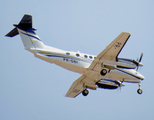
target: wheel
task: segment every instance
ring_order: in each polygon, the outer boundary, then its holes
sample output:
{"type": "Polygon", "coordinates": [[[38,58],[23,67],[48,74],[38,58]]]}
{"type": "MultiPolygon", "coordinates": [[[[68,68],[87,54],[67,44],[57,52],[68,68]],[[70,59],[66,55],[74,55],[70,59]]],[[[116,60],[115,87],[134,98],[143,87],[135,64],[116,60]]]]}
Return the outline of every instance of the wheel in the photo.
{"type": "Polygon", "coordinates": [[[99,73],[103,76],[105,76],[107,74],[107,70],[105,69],[101,69],[103,70],[99,73]]]}
{"type": "Polygon", "coordinates": [[[140,87],[137,91],[138,94],[142,94],[143,92],[143,91],[140,87]]]}
{"type": "Polygon", "coordinates": [[[82,92],[83,96],[87,96],[89,93],[90,92],[86,89],[82,92]]]}

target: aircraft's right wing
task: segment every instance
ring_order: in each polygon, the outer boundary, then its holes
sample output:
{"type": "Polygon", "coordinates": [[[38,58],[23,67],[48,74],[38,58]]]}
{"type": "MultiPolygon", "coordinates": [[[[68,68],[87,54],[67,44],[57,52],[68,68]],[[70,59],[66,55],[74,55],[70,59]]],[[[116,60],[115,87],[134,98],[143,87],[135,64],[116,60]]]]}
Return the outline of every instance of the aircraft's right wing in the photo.
{"type": "Polygon", "coordinates": [[[73,83],[68,91],[65,96],[68,97],[72,97],[73,98],[80,94],[80,93],[86,89],[86,85],[87,83],[93,85],[95,85],[94,79],[88,78],[87,76],[83,75],[81,76],[75,81],[73,83]]]}
{"type": "Polygon", "coordinates": [[[101,66],[101,65],[103,62],[103,60],[110,61],[116,61],[119,54],[128,40],[131,34],[130,33],[122,32],[119,36],[114,39],[105,49],[101,52],[91,64],[89,68],[87,69],[94,70],[100,70],[101,66]]]}

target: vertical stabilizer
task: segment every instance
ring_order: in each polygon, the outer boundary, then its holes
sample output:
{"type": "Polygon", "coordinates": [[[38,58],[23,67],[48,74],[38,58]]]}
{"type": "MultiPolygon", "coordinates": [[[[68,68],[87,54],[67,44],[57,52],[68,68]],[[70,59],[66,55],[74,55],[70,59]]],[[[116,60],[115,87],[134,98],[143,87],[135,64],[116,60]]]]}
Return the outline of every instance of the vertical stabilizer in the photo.
{"type": "Polygon", "coordinates": [[[7,34],[6,35],[6,36],[11,37],[13,37],[19,34],[20,34],[22,41],[26,49],[44,49],[44,44],[43,44],[38,36],[39,35],[36,35],[35,31],[36,29],[32,27],[32,16],[30,15],[25,14],[21,20],[18,25],[14,24],[15,28],[12,30],[7,34]]]}

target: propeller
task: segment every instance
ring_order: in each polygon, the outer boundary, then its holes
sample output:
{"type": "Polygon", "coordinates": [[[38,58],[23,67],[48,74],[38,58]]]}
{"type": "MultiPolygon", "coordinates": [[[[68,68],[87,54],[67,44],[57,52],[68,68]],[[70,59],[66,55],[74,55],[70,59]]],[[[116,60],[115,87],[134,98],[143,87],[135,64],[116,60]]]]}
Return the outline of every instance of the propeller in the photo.
{"type": "Polygon", "coordinates": [[[139,66],[143,66],[143,63],[142,65],[141,61],[143,57],[143,53],[141,53],[141,55],[138,61],[138,57],[137,59],[136,63],[137,61],[137,66],[136,71],[138,71],[139,66]]]}
{"type": "Polygon", "coordinates": [[[121,93],[121,87],[126,85],[123,84],[123,81],[117,80],[114,81],[119,85],[118,90],[120,90],[121,93]]]}

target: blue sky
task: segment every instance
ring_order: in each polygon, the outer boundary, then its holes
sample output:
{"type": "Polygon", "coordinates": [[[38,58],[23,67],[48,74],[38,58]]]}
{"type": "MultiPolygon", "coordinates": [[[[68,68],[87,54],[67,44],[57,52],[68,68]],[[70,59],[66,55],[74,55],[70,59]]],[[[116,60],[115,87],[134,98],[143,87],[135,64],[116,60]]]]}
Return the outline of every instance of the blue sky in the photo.
{"type": "Polygon", "coordinates": [[[131,0],[127,1],[119,0],[112,0],[108,1],[102,0],[74,0],[48,0],[44,1],[32,0],[23,1],[19,0],[1,0],[0,9],[1,22],[0,23],[1,28],[0,31],[0,61],[0,120],[59,120],[63,119],[70,120],[77,120],[81,119],[90,120],[94,119],[117,120],[132,120],[137,119],[144,120],[146,119],[153,120],[154,97],[152,92],[154,92],[153,69],[154,34],[154,17],[153,13],[154,9],[152,0],[131,0]],[[145,80],[142,83],[143,95],[138,95],[136,91],[139,88],[137,84],[125,83],[126,86],[121,88],[121,90],[109,90],[99,89],[96,91],[90,90],[90,94],[86,97],[80,95],[74,99],[64,97],[72,82],[77,79],[80,75],[64,69],[36,58],[32,54],[25,50],[19,36],[12,38],[10,38],[3,36],[13,28],[12,24],[16,24],[20,21],[24,14],[31,14],[33,17],[33,27],[37,28],[36,32],[43,42],[47,45],[59,48],[65,50],[78,51],[89,54],[97,55],[116,37],[123,31],[131,33],[129,40],[120,54],[119,57],[137,59],[143,51],[144,54],[142,62],[144,66],[138,70],[145,76],[145,80]]]}

